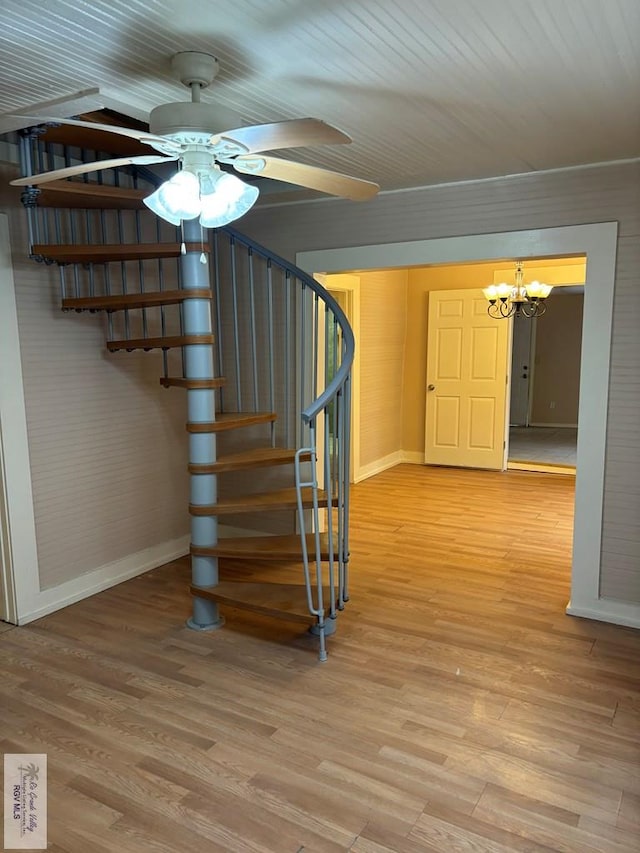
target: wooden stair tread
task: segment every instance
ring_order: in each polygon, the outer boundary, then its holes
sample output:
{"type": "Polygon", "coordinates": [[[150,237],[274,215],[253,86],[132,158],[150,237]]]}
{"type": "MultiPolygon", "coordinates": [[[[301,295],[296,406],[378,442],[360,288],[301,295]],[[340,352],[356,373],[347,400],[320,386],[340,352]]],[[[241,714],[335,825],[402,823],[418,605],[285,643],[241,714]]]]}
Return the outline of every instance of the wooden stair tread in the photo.
{"type": "MultiPolygon", "coordinates": [[[[302,548],[300,536],[296,534],[284,535],[233,537],[220,539],[217,545],[212,547],[200,547],[191,545],[190,551],[191,555],[269,560],[302,561],[302,548]]],[[[321,560],[329,560],[329,541],[328,534],[324,533],[320,535],[321,560]]],[[[316,549],[315,534],[306,534],[306,540],[308,552],[311,559],[315,558],[316,549]]],[[[334,542],[334,554],[337,549],[334,542]]]]}
{"type": "MultiPolygon", "coordinates": [[[[221,456],[214,464],[190,464],[188,468],[190,474],[211,474],[237,470],[274,466],[284,464],[294,464],[296,449],[282,448],[264,447],[266,448],[255,448],[221,456]]],[[[305,462],[310,459],[310,454],[306,453],[302,457],[305,462]]]]}
{"type": "Polygon", "coordinates": [[[222,387],[226,381],[224,377],[219,377],[208,379],[189,379],[182,377],[161,377],[159,381],[166,388],[173,387],[177,387],[189,389],[213,389],[222,387]]]}
{"type": "MultiPolygon", "coordinates": [[[[294,487],[267,492],[223,499],[212,505],[189,505],[190,515],[203,516],[213,516],[236,513],[273,510],[297,510],[297,493],[294,487]]],[[[311,488],[302,488],[303,508],[312,508],[313,504],[311,488]]],[[[318,505],[323,508],[328,506],[328,499],[325,491],[318,491],[318,505]]]]}
{"type": "MultiPolygon", "coordinates": [[[[37,244],[32,245],[32,254],[59,263],[105,263],[111,261],[140,260],[173,257],[179,257],[181,253],[181,245],[177,243],[144,243],[136,244],[73,245],[37,244]]],[[[193,243],[186,243],[187,251],[209,252],[210,248],[207,244],[193,243]]]]}
{"type": "MultiPolygon", "coordinates": [[[[41,138],[47,142],[53,142],[92,151],[99,151],[116,156],[148,155],[150,151],[149,146],[134,139],[84,127],[65,125],[49,126],[41,138]]],[[[98,123],[111,124],[109,117],[98,111],[95,116],[98,123]]],[[[148,130],[148,125],[137,121],[135,126],[142,130],[148,130]]],[[[134,126],[131,120],[128,126],[134,126]]],[[[119,126],[115,121],[114,128],[119,126]]],[[[91,121],[90,117],[86,120],[91,121]]]]}
{"type": "Polygon", "coordinates": [[[107,349],[112,352],[120,350],[127,350],[142,349],[146,350],[157,349],[166,349],[190,345],[205,344],[210,344],[214,342],[214,336],[210,334],[204,334],[200,335],[174,336],[168,336],[153,338],[130,339],[107,341],[107,349]]]}
{"type": "Polygon", "coordinates": [[[87,310],[95,311],[99,310],[112,311],[177,304],[189,299],[198,298],[211,299],[212,294],[210,289],[193,290],[155,291],[139,293],[108,295],[90,297],[66,298],[62,299],[62,308],[66,310],[74,310],[78,311],[87,310]]]}
{"type": "Polygon", "coordinates": [[[37,199],[38,206],[45,207],[90,209],[144,209],[143,199],[153,191],[151,188],[144,190],[121,187],[93,182],[60,180],[49,182],[43,185],[37,199]]]}
{"type": "Polygon", "coordinates": [[[233,429],[240,427],[272,422],[276,420],[277,415],[273,412],[233,412],[229,413],[221,413],[216,416],[216,421],[210,422],[188,422],[186,426],[187,431],[191,433],[215,433],[233,429]]]}
{"type": "MultiPolygon", "coordinates": [[[[193,595],[215,601],[228,606],[303,624],[317,624],[317,617],[309,613],[305,586],[296,584],[221,581],[217,586],[205,588],[191,586],[190,591],[193,595]]],[[[326,613],[329,607],[330,595],[328,588],[323,588],[323,597],[326,613]]]]}

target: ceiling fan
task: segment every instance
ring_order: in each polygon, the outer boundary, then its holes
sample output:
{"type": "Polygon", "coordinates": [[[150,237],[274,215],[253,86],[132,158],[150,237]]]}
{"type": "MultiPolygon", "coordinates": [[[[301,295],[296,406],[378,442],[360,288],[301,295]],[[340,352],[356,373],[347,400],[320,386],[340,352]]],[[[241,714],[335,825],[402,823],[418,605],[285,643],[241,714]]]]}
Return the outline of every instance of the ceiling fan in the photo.
{"type": "Polygon", "coordinates": [[[221,132],[214,131],[218,123],[214,106],[200,102],[200,91],[210,84],[219,70],[216,57],[200,52],[188,51],[175,54],[171,62],[174,71],[184,85],[191,89],[191,102],[170,103],[156,107],[150,113],[149,132],[73,119],[33,117],[35,123],[51,122],[113,133],[147,144],[160,154],[125,157],[80,164],[13,180],[11,184],[18,186],[35,186],[56,180],[126,165],[148,165],[178,161],[181,169],[143,202],[157,214],[177,226],[181,220],[199,217],[203,227],[219,227],[243,215],[258,198],[258,188],[221,169],[219,164],[231,167],[241,174],[270,178],[353,200],[365,200],[375,195],[380,187],[375,183],[317,167],[264,155],[265,151],[325,144],[342,144],[351,142],[350,136],[317,118],[304,118],[243,127],[221,132]]]}

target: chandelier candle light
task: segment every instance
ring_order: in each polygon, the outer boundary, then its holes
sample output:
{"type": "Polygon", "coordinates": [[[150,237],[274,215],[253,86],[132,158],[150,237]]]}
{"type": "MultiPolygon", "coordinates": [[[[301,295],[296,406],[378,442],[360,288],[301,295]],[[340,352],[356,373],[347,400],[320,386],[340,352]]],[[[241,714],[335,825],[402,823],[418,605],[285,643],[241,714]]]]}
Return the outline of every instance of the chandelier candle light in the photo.
{"type": "Polygon", "coordinates": [[[529,318],[539,317],[546,312],[546,306],[545,301],[553,287],[536,280],[524,285],[523,279],[524,275],[522,262],[516,262],[515,284],[502,283],[491,285],[483,289],[484,296],[489,301],[488,312],[491,317],[498,319],[519,315],[529,318]]]}

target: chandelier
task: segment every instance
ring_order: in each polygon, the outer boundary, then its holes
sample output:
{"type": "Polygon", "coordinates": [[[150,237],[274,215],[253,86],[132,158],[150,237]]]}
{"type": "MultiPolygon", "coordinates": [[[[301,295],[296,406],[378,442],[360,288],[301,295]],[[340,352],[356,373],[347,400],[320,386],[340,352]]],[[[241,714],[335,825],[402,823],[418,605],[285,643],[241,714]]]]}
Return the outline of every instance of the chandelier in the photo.
{"type": "Polygon", "coordinates": [[[518,261],[516,265],[515,278],[515,284],[502,283],[488,286],[483,289],[483,293],[489,304],[487,309],[490,316],[497,319],[508,318],[515,315],[530,318],[538,317],[545,313],[546,307],[545,301],[553,287],[535,280],[524,285],[523,279],[524,275],[522,262],[518,261]]]}

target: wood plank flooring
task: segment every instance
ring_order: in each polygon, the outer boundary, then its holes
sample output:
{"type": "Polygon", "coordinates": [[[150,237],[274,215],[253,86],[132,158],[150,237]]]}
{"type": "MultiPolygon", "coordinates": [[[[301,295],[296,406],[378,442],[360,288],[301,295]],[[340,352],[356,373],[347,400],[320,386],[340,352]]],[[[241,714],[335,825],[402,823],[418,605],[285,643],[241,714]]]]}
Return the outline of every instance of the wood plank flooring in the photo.
{"type": "MultiPolygon", "coordinates": [[[[574,478],[514,472],[503,474],[401,465],[352,488],[351,599],[328,643],[328,663],[318,663],[316,642],[301,626],[230,610],[223,630],[199,635],[183,627],[190,610],[188,560],[179,560],[24,627],[0,632],[0,740],[3,752],[47,752],[49,765],[49,850],[55,853],[345,853],[544,853],[636,853],[640,848],[640,632],[567,616],[574,478]]],[[[247,563],[225,578],[295,580],[297,569],[270,565],[261,571],[247,563]]]]}

